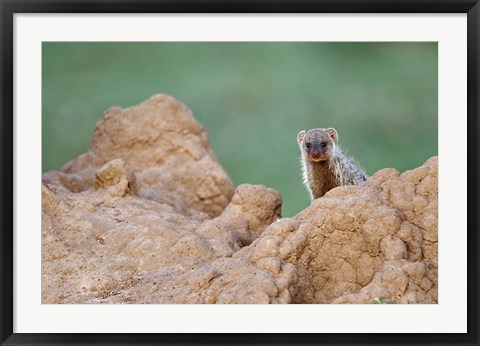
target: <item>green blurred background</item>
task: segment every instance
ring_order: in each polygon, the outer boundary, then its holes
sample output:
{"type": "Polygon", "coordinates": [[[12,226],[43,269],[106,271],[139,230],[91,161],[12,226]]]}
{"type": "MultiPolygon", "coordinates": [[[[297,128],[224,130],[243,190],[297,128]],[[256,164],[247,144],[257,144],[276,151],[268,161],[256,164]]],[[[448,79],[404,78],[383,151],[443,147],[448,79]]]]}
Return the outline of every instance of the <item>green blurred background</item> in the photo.
{"type": "Polygon", "coordinates": [[[226,43],[51,43],[42,45],[42,171],[58,170],[68,161],[88,150],[96,123],[109,106],[130,107],[160,92],[170,94],[188,106],[208,131],[212,148],[236,185],[243,183],[262,184],[279,190],[283,199],[283,216],[292,216],[310,204],[309,197],[302,184],[296,135],[300,130],[318,127],[333,127],[337,129],[341,146],[371,174],[382,168],[393,167],[401,172],[417,167],[437,152],[437,43],[226,43]]]}

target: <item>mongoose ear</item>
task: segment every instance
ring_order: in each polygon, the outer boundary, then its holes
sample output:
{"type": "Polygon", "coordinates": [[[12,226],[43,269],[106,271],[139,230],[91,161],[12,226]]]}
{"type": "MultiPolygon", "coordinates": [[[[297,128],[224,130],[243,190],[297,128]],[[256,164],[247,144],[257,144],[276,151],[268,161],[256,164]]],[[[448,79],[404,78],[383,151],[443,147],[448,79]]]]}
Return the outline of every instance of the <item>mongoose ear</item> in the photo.
{"type": "Polygon", "coordinates": [[[303,139],[306,132],[307,131],[303,130],[299,132],[297,136],[297,141],[299,145],[300,145],[303,139]]]}
{"type": "Polygon", "coordinates": [[[333,139],[336,144],[338,141],[338,135],[337,131],[333,128],[328,128],[327,131],[332,139],[333,139]]]}

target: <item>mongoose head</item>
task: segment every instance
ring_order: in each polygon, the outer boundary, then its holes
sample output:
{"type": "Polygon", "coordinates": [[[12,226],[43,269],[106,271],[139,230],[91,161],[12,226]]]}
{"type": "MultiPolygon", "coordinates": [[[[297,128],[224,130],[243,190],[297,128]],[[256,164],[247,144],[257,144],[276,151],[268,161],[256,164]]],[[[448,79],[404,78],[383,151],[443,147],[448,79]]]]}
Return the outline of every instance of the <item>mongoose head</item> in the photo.
{"type": "Polygon", "coordinates": [[[297,137],[297,141],[306,160],[316,162],[327,161],[333,152],[338,141],[338,136],[337,131],[333,128],[322,129],[324,128],[319,128],[317,129],[312,129],[307,131],[303,130],[298,133],[297,137]]]}

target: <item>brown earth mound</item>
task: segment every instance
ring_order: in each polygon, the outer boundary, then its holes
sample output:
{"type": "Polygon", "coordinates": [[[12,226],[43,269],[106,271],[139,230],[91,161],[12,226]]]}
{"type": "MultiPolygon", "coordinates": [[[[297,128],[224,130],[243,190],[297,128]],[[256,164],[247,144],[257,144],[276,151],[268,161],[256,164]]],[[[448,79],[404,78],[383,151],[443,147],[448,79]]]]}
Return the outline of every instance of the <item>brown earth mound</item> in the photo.
{"type": "Polygon", "coordinates": [[[389,303],[437,303],[437,219],[437,158],[431,158],[422,167],[400,174],[392,169],[380,170],[363,185],[335,188],[293,218],[281,218],[281,197],[277,191],[263,186],[244,184],[236,189],[208,146],[207,134],[188,108],[167,95],[156,95],[139,105],[127,109],[111,108],[97,125],[90,151],[65,165],[61,172],[48,172],[43,175],[42,190],[42,303],[370,303],[376,298],[389,303]]]}

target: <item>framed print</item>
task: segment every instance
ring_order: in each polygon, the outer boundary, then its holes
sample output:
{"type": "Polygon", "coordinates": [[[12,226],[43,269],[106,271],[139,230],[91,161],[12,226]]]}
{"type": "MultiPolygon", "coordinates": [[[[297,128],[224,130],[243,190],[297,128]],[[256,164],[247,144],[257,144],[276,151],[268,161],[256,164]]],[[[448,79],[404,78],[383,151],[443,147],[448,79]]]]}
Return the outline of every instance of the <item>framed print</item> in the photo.
{"type": "Polygon", "coordinates": [[[306,2],[134,2],[2,1],[2,170],[2,265],[1,344],[230,344],[478,344],[478,231],[479,1],[406,2],[320,1],[306,2]]]}

